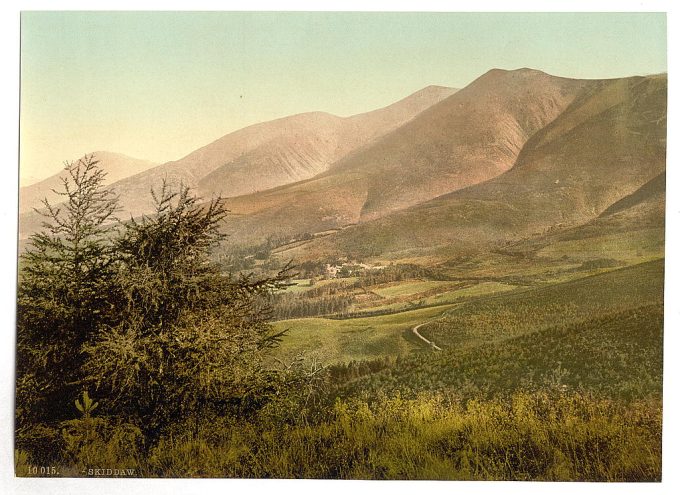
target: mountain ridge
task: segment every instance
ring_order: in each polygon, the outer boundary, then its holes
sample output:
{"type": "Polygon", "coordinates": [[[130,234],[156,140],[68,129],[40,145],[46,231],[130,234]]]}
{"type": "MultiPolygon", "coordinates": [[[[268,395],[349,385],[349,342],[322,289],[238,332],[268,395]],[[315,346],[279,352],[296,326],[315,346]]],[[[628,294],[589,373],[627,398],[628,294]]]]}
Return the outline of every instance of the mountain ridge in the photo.
{"type": "Polygon", "coordinates": [[[432,86],[416,92],[386,107],[348,117],[339,117],[326,112],[307,112],[252,125],[228,134],[190,153],[181,159],[167,163],[120,181],[115,185],[127,210],[137,214],[149,211],[152,203],[147,199],[150,188],[159,184],[163,178],[176,185],[180,183],[197,189],[200,195],[237,196],[309,178],[319,173],[345,154],[409,120],[426,108],[457,90],[450,88],[432,86]],[[295,173],[290,173],[290,168],[299,166],[295,173]]]}
{"type": "MultiPolygon", "coordinates": [[[[148,212],[150,179],[167,178],[171,184],[183,183],[197,188],[204,196],[218,194],[221,183],[246,184],[250,192],[225,198],[232,213],[223,227],[234,245],[254,245],[268,238],[293,238],[324,233],[285,254],[307,259],[328,255],[360,258],[454,244],[463,251],[540,233],[549,228],[571,228],[612,215],[611,226],[622,218],[639,217],[647,224],[658,224],[656,217],[664,207],[659,195],[665,163],[665,132],[667,77],[659,75],[600,80],[582,80],[557,77],[532,69],[491,69],[461,90],[432,85],[381,109],[343,118],[322,112],[307,112],[251,126],[227,135],[174,162],[168,162],[115,183],[126,186],[123,196],[134,198],[132,213],[148,212]],[[228,148],[235,135],[242,137],[240,149],[228,149],[232,160],[220,165],[208,154],[228,148]],[[419,109],[421,96],[428,102],[438,100],[409,118],[403,116],[415,111],[400,104],[409,99],[419,109]],[[190,172],[192,162],[204,164],[190,172]],[[275,130],[263,136],[262,128],[275,130]],[[365,129],[377,129],[375,136],[365,129]]],[[[22,215],[23,233],[35,227],[35,219],[22,215]]]]}
{"type": "Polygon", "coordinates": [[[235,240],[251,241],[268,231],[285,236],[306,232],[317,232],[372,220],[492,178],[513,166],[520,151],[530,136],[556,118],[588,83],[549,76],[539,71],[519,74],[509,71],[498,71],[485,74],[466,87],[422,112],[415,118],[367,146],[358,150],[332,165],[328,170],[311,179],[257,194],[230,199],[228,205],[235,215],[226,227],[235,240]]]}
{"type": "Polygon", "coordinates": [[[512,168],[500,175],[487,181],[451,192],[380,219],[353,226],[329,239],[323,239],[308,247],[311,252],[338,252],[377,255],[381,253],[452,244],[463,250],[474,250],[520,236],[540,233],[551,227],[576,226],[593,220],[619,201],[638,190],[665,170],[665,126],[667,82],[663,77],[633,77],[594,82],[553,122],[538,132],[529,140],[512,168]]]}

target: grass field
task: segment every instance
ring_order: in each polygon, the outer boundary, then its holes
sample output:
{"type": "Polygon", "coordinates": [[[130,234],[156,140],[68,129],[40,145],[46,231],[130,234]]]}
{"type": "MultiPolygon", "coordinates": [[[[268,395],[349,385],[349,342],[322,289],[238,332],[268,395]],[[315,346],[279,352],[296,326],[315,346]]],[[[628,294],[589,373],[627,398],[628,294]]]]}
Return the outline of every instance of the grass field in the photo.
{"type": "Polygon", "coordinates": [[[424,304],[430,304],[454,302],[464,298],[470,298],[489,295],[493,295],[513,290],[517,287],[511,284],[496,282],[480,282],[471,286],[452,291],[448,291],[443,293],[427,297],[422,299],[424,304]]]}
{"type": "Polygon", "coordinates": [[[303,351],[307,359],[316,359],[325,364],[331,364],[356,360],[368,360],[383,357],[396,357],[423,348],[418,343],[403,336],[414,326],[437,317],[454,306],[448,304],[443,306],[406,311],[395,314],[362,318],[340,319],[316,318],[305,318],[275,322],[274,326],[277,331],[290,329],[275,354],[278,359],[290,360],[303,351]]]}
{"type": "Polygon", "coordinates": [[[420,329],[421,334],[441,347],[477,346],[481,343],[507,339],[542,330],[549,327],[584,321],[614,312],[663,301],[663,259],[634,266],[608,270],[603,273],[583,277],[584,273],[572,273],[571,277],[582,276],[575,280],[526,288],[517,288],[512,285],[498,282],[483,282],[470,286],[418,298],[421,293],[451,286],[450,282],[426,281],[405,281],[374,290],[408,299],[391,303],[388,297],[383,304],[373,304],[364,311],[393,311],[393,314],[342,319],[320,318],[302,318],[279,321],[274,324],[276,330],[289,330],[275,356],[288,361],[300,353],[326,364],[408,355],[411,351],[424,349],[417,340],[413,339],[409,331],[413,326],[431,321],[420,329]]]}
{"type": "Polygon", "coordinates": [[[353,283],[357,280],[355,277],[347,277],[349,278],[321,280],[315,281],[314,284],[310,284],[310,279],[294,279],[289,281],[289,285],[284,289],[288,293],[299,293],[304,292],[316,287],[321,287],[330,285],[343,286],[351,285],[353,283]]]}
{"type": "Polygon", "coordinates": [[[558,258],[564,256],[581,261],[606,257],[628,262],[638,263],[649,260],[663,254],[664,244],[663,229],[645,229],[620,233],[613,233],[587,238],[564,240],[557,241],[539,250],[538,255],[558,258]]]}
{"type": "Polygon", "coordinates": [[[370,306],[366,305],[353,307],[353,314],[369,313],[375,311],[387,311],[392,312],[409,311],[421,307],[450,305],[463,299],[476,297],[486,295],[491,295],[512,290],[516,288],[514,285],[498,282],[470,282],[472,285],[457,288],[449,290],[452,286],[450,282],[434,285],[432,291],[442,290],[431,295],[419,294],[414,294],[405,301],[400,298],[395,302],[391,302],[396,298],[387,298],[383,301],[373,302],[370,306]]]}
{"type": "Polygon", "coordinates": [[[387,298],[392,298],[404,296],[408,296],[422,293],[436,289],[443,288],[451,285],[451,282],[439,281],[407,281],[403,282],[391,284],[387,286],[374,288],[372,291],[382,297],[387,298]]]}

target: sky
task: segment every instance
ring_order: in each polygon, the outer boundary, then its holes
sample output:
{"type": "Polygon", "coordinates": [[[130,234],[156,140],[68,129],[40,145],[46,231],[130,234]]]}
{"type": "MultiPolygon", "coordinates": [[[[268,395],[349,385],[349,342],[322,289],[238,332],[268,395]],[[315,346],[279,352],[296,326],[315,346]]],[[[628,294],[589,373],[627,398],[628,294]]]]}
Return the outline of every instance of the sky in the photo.
{"type": "Polygon", "coordinates": [[[21,19],[20,181],[23,186],[57,173],[65,160],[72,160],[92,151],[107,150],[161,163],[180,158],[211,141],[248,125],[306,111],[326,111],[343,117],[385,106],[431,84],[461,88],[491,68],[536,68],[554,75],[579,78],[610,78],[666,72],[666,16],[662,13],[508,13],[463,13],[199,12],[22,12],[21,19]]]}

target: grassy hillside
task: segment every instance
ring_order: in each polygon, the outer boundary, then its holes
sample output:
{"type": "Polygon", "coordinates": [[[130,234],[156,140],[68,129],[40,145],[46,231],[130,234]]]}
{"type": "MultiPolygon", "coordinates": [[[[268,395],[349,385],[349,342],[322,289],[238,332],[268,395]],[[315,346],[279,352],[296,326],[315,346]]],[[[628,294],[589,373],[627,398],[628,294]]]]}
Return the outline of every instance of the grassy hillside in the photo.
{"type": "Polygon", "coordinates": [[[351,384],[349,390],[451,390],[468,397],[505,395],[515,390],[550,388],[556,390],[584,389],[613,397],[633,397],[660,396],[662,391],[663,327],[663,262],[657,261],[617,270],[574,281],[479,299],[448,311],[445,317],[421,328],[420,332],[445,349],[440,352],[420,353],[399,361],[395,366],[351,384]]]}
{"type": "Polygon", "coordinates": [[[666,176],[665,171],[642,186],[637,190],[613,204],[604,211],[600,216],[610,216],[624,211],[628,209],[632,209],[644,204],[656,204],[664,201],[665,197],[666,183],[666,176]]]}
{"type": "Polygon", "coordinates": [[[550,326],[540,331],[501,341],[494,341],[472,347],[450,348],[441,352],[413,355],[378,373],[364,377],[348,385],[349,393],[399,390],[406,394],[427,390],[448,390],[465,398],[505,396],[519,390],[549,389],[556,391],[580,390],[623,399],[662,396],[663,324],[663,307],[657,304],[616,312],[570,324],[550,326]]]}
{"type": "Polygon", "coordinates": [[[509,338],[536,331],[555,325],[590,319],[602,315],[643,305],[663,302],[663,260],[656,261],[624,268],[567,282],[514,291],[497,296],[478,299],[448,313],[434,324],[423,327],[421,333],[441,346],[447,348],[509,338]]]}
{"type": "Polygon", "coordinates": [[[323,364],[331,364],[351,361],[368,360],[386,357],[394,357],[422,349],[421,345],[410,335],[410,329],[415,325],[441,315],[451,304],[372,317],[341,319],[319,318],[306,318],[280,321],[273,324],[277,331],[289,329],[280,346],[275,352],[276,357],[285,361],[290,361],[301,352],[309,360],[316,360],[323,364]]]}

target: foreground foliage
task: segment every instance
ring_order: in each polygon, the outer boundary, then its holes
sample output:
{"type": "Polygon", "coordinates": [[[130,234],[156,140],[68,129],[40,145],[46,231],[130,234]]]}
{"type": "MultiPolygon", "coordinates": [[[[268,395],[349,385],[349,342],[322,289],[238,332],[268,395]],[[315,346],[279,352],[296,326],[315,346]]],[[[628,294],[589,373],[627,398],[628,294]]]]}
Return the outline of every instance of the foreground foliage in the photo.
{"type": "MultiPolygon", "coordinates": [[[[255,421],[231,421],[226,418],[193,428],[177,428],[178,434],[164,436],[152,447],[143,450],[131,428],[118,428],[113,435],[101,425],[89,427],[97,430],[88,443],[77,444],[73,439],[73,424],[69,430],[65,472],[77,473],[85,466],[111,465],[135,469],[137,475],[171,477],[219,477],[379,479],[533,480],[659,481],[661,471],[661,404],[652,399],[623,403],[580,393],[561,394],[517,392],[507,399],[460,401],[454,397],[437,394],[423,394],[413,399],[383,396],[373,401],[357,398],[339,400],[323,409],[317,421],[295,415],[284,422],[277,404],[262,410],[255,421]]],[[[17,465],[19,475],[24,465],[17,465]]]]}

